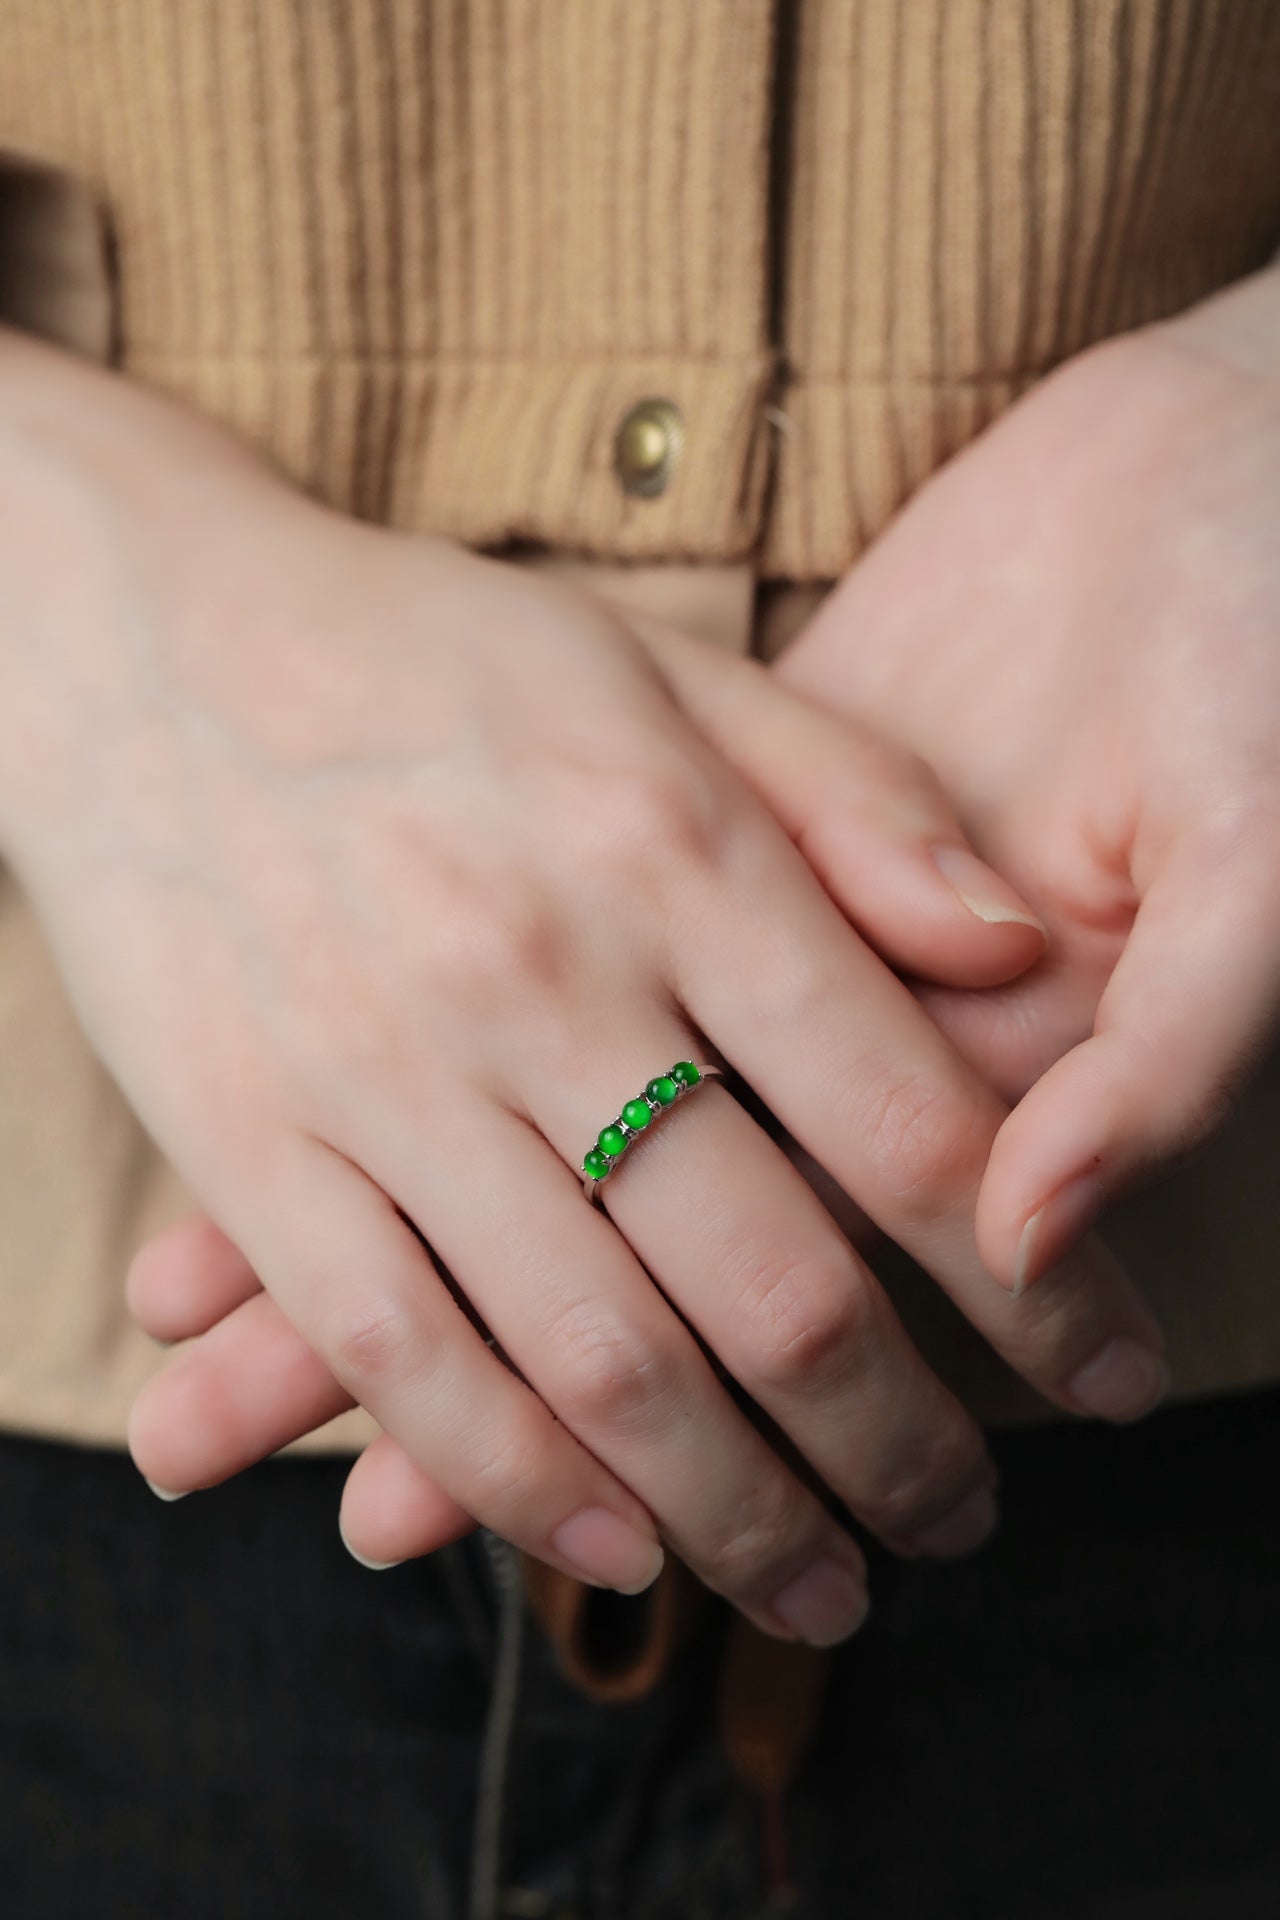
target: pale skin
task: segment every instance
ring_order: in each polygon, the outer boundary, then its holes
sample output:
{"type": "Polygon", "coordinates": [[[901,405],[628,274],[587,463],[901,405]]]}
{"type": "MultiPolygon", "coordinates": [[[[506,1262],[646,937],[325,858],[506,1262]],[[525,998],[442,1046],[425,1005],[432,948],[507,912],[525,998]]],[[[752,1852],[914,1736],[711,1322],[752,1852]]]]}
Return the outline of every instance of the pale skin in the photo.
{"type": "Polygon", "coordinates": [[[1020,1105],[999,1135],[980,1197],[977,1238],[988,1267],[1005,1286],[1032,1286],[1110,1197],[1205,1139],[1274,1032],[1280,993],[1280,270],[1273,266],[1168,324],[1110,343],[1062,370],[941,476],[838,589],[778,671],[783,683],[871,723],[930,761],[980,846],[1034,903],[1051,933],[1045,965],[985,999],[944,987],[920,993],[935,1020],[1020,1105]]]}
{"type": "MultiPolygon", "coordinates": [[[[918,987],[917,997],[960,1051],[1021,1105],[999,1128],[977,1205],[977,1242],[992,1279],[1028,1304],[1058,1288],[1062,1259],[1106,1199],[1207,1135],[1275,1030],[1280,961],[1280,274],[1272,268],[1169,323],[1111,344],[1064,368],[933,481],[842,584],[774,670],[775,679],[861,721],[937,768],[976,842],[1020,888],[1050,930],[1049,953],[1030,971],[982,993],[948,982],[918,987]]],[[[192,1486],[234,1470],[348,1403],[265,1295],[244,1256],[211,1222],[195,1217],[143,1250],[130,1278],[135,1310],[160,1338],[198,1337],[147,1396],[148,1432],[181,1407],[201,1429],[182,1449],[192,1486]],[[289,1412],[271,1429],[263,1408],[283,1382],[289,1412]]],[[[405,1558],[454,1537],[470,1519],[387,1438],[367,1453],[349,1483],[343,1523],[374,1557],[405,1558]]],[[[1115,1383],[1133,1356],[1114,1350],[1096,1369],[1115,1383]]]]}
{"type": "MultiPolygon", "coordinates": [[[[9,336],[0,341],[0,502],[5,526],[0,843],[36,905],[85,1031],[150,1130],[339,1391],[368,1405],[389,1437],[353,1470],[343,1523],[362,1552],[360,1487],[396,1459],[464,1512],[567,1571],[633,1591],[655,1576],[663,1541],[768,1631],[828,1642],[855,1628],[866,1607],[863,1559],[815,1485],[903,1550],[951,1551],[991,1525],[991,1466],[976,1426],[917,1356],[868,1268],[778,1146],[720,1086],[702,1088],[593,1213],[575,1171],[592,1133],[652,1072],[679,1058],[723,1055],[879,1226],[917,1253],[988,1338],[1061,1407],[1125,1417],[1159,1393],[1159,1331],[1101,1247],[1081,1247],[1023,1303],[992,1285],[974,1246],[973,1207],[1005,1106],[924,1014],[886,961],[976,988],[1011,978],[1042,952],[1043,933],[1009,886],[973,856],[935,780],[917,760],[679,635],[641,634],[584,597],[442,545],[348,522],[304,498],[205,423],[110,376],[9,336]],[[1105,1406],[1089,1395],[1090,1370],[1117,1339],[1137,1344],[1151,1371],[1105,1406]],[[796,1457],[784,1461],[728,1393],[691,1329],[773,1420],[796,1457]],[[441,1261],[511,1363],[504,1366],[443,1281],[441,1261]]],[[[140,1404],[131,1437],[144,1472],[172,1487],[173,1443],[176,1374],[140,1404]]]]}

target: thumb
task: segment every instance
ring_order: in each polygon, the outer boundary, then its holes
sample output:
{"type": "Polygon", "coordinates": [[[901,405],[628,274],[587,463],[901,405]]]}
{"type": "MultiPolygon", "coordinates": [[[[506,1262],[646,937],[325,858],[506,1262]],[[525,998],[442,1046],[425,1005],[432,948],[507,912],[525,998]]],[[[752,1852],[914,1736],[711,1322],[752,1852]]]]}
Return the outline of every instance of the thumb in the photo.
{"type": "Polygon", "coordinates": [[[934,773],[923,761],[779,682],[763,665],[639,616],[629,616],[683,710],[775,815],[848,919],[886,961],[906,973],[955,986],[984,987],[1007,981],[1034,964],[1045,948],[1044,926],[1012,887],[974,853],[934,773]]]}
{"type": "Polygon", "coordinates": [[[1143,898],[1123,952],[1100,1000],[1091,1035],[1066,1053],[1027,1094],[999,1131],[981,1191],[977,1216],[979,1246],[989,1270],[1016,1292],[1031,1284],[1066,1252],[1108,1200],[1139,1176],[1182,1154],[1212,1132],[1225,1115],[1229,1096],[1266,1043],[1280,1007],[1280,893],[1270,836],[1236,820],[1202,826],[1169,856],[1143,898]]]}

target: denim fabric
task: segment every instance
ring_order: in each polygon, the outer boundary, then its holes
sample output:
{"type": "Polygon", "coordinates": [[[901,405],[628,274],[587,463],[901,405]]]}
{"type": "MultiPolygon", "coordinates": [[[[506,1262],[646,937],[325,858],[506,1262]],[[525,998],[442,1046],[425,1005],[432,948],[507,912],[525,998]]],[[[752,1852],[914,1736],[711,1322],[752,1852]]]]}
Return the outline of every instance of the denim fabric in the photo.
{"type": "MultiPolygon", "coordinates": [[[[542,1636],[526,1619],[502,1813],[499,1914],[512,1920],[938,1920],[1247,1920],[1280,1914],[1280,1393],[1172,1411],[1128,1433],[1072,1426],[996,1437],[1007,1497],[1003,1534],[972,1562],[949,1568],[873,1560],[874,1613],[866,1631],[833,1661],[824,1719],[787,1808],[796,1900],[771,1904],[764,1885],[756,1807],[724,1761],[714,1720],[723,1611],[715,1608],[655,1694],[625,1706],[594,1706],[561,1678],[542,1636]]],[[[415,1566],[372,1575],[346,1557],[335,1528],[345,1461],[271,1461],[224,1489],[164,1507],[122,1456],[0,1438],[0,1912],[24,1920],[466,1920],[478,1775],[491,1696],[500,1595],[493,1556],[479,1537],[415,1566]]]]}

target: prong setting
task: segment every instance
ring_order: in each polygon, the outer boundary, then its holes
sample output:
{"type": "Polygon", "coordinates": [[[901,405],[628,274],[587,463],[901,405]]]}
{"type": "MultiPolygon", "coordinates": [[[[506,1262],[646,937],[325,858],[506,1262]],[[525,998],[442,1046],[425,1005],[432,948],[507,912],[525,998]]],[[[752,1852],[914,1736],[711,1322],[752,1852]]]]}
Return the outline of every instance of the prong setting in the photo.
{"type": "Polygon", "coordinates": [[[594,1202],[599,1187],[619,1163],[633,1141],[705,1079],[723,1077],[720,1069],[686,1060],[678,1062],[670,1069],[648,1082],[641,1092],[625,1103],[619,1116],[602,1129],[596,1141],[585,1157],[581,1169],[587,1197],[594,1202]]]}

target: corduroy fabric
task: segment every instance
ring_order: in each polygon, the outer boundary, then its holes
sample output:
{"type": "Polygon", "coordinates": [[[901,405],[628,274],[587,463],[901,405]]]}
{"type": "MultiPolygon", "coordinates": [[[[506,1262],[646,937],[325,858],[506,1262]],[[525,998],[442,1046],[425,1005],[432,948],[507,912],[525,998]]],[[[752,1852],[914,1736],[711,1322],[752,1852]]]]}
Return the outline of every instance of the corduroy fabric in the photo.
{"type": "Polygon", "coordinates": [[[1175,310],[1260,263],[1280,244],[1280,8],[1266,0],[463,0],[7,0],[0,8],[0,143],[73,169],[103,201],[117,236],[120,364],[232,425],[319,497],[360,516],[488,545],[524,538],[610,558],[758,559],[771,578],[835,578],[924,477],[1046,369],[1094,339],[1175,310]],[[628,496],[613,473],[613,439],[630,405],[665,395],[685,414],[685,451],[670,488],[654,500],[628,496]]]}

